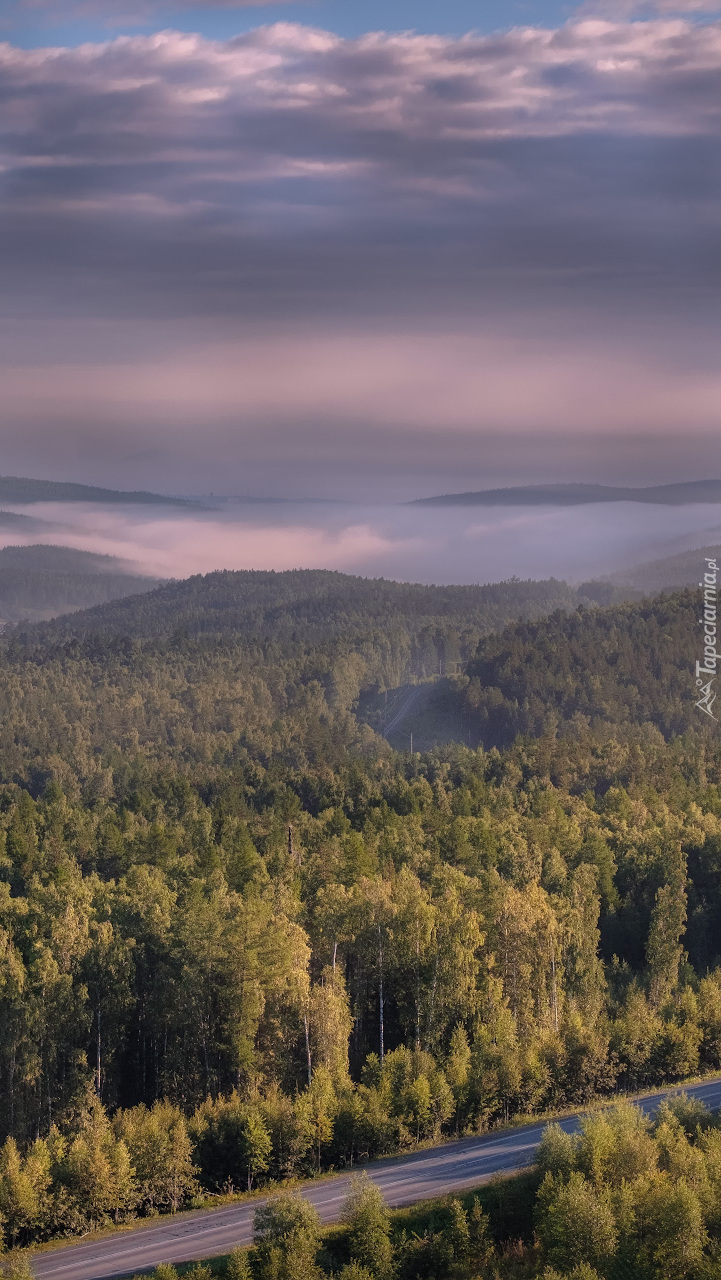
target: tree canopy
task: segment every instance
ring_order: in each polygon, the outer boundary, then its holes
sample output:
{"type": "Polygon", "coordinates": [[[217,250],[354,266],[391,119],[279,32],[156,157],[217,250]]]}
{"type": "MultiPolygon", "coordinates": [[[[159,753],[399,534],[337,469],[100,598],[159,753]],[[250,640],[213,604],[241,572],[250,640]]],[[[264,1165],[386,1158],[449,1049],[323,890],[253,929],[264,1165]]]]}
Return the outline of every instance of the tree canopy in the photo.
{"type": "MultiPolygon", "coordinates": [[[[688,665],[695,616],[690,595],[563,613],[491,634],[494,611],[540,609],[549,584],[502,584],[496,589],[406,588],[329,575],[215,575],[4,636],[0,652],[0,1072],[0,1213],[9,1246],[193,1203],[193,1199],[338,1167],[449,1135],[479,1132],[508,1119],[721,1069],[721,753],[705,726],[695,723],[688,665]],[[476,700],[483,746],[453,744],[420,754],[396,753],[357,715],[361,693],[427,675],[452,639],[461,668],[452,696],[476,700]]],[[[624,1239],[599,1140],[587,1157],[549,1137],[546,1267],[608,1267],[624,1239]],[[589,1224],[583,1260],[553,1242],[571,1216],[589,1224]]],[[[692,1215],[689,1268],[711,1229],[675,1183],[662,1207],[663,1180],[632,1208],[655,1232],[663,1215],[692,1215]]],[[[372,1272],[366,1239],[384,1237],[383,1214],[358,1194],[355,1251],[342,1265],[372,1272]]],[[[650,1158],[647,1136],[638,1133],[612,1160],[631,1169],[650,1158]]],[[[679,1266],[659,1237],[644,1266],[679,1266]]],[[[457,1263],[473,1242],[456,1214],[457,1263]]],[[[274,1242],[263,1266],[282,1266],[274,1242]]]]}

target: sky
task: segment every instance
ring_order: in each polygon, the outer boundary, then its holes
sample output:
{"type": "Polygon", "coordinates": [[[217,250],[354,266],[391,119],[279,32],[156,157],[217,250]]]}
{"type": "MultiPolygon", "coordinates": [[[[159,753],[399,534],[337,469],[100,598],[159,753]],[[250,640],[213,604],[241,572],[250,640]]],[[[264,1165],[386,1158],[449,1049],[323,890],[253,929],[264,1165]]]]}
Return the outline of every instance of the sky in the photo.
{"type": "Polygon", "coordinates": [[[393,502],[438,492],[558,479],[638,484],[721,475],[719,264],[721,13],[712,0],[584,0],[445,1],[316,0],[314,4],[181,3],[169,0],[4,0],[0,25],[0,472],[180,492],[393,502]]]}

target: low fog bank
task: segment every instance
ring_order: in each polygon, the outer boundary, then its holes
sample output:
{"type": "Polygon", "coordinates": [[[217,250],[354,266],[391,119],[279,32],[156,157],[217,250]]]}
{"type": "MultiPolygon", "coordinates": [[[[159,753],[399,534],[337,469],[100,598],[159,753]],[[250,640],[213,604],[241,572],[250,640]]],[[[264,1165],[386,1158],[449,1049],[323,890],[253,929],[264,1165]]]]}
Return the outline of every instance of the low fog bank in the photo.
{"type": "MultiPolygon", "coordinates": [[[[522,578],[561,577],[573,582],[609,574],[640,563],[719,540],[721,513],[717,505],[659,508],[634,503],[602,504],[571,508],[433,509],[345,504],[252,502],[225,505],[222,509],[191,514],[170,512],[165,508],[134,508],[88,504],[33,504],[34,533],[24,534],[22,525],[0,530],[0,539],[5,546],[38,542],[38,521],[42,522],[42,541],[116,557],[135,572],[156,577],[185,577],[218,569],[258,569],[327,568],[367,576],[428,583],[463,584],[498,581],[515,575],[522,578]]],[[[28,508],[15,507],[16,513],[25,514],[28,508]]]]}

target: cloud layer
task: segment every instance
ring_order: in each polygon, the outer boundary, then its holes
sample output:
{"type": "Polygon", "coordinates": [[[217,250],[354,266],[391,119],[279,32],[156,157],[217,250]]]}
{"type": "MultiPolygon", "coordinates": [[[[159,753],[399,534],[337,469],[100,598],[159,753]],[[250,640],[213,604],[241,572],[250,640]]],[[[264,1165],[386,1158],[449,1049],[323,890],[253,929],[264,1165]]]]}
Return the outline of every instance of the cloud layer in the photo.
{"type": "Polygon", "coordinates": [[[363,423],[402,429],[415,422],[423,432],[497,434],[574,429],[574,404],[588,431],[676,429],[713,430],[717,331],[721,29],[672,19],[633,24],[589,19],[552,31],[521,29],[489,38],[369,34],[354,41],[299,25],[275,24],[222,44],[170,31],[75,48],[26,51],[0,45],[0,159],[3,187],[0,239],[6,368],[2,429],[15,457],[24,440],[54,456],[119,454],[168,456],[174,423],[191,474],[193,425],[236,461],[252,452],[259,432],[271,432],[267,455],[329,449],[341,464],[363,423]],[[595,415],[588,416],[583,392],[590,387],[595,415]]]}
{"type": "Polygon", "coordinates": [[[156,509],[143,510],[67,503],[34,505],[26,510],[46,521],[47,533],[10,533],[13,544],[49,541],[120,557],[140,571],[153,575],[183,577],[220,568],[248,569],[330,568],[371,577],[382,576],[406,581],[475,583],[499,580],[514,575],[539,578],[552,575],[578,581],[685,549],[719,541],[718,506],[665,507],[628,503],[616,507],[554,508],[435,509],[377,505],[372,507],[337,504],[230,504],[222,511],[193,516],[156,509]]]}
{"type": "Polygon", "coordinates": [[[495,38],[368,35],[354,42],[302,27],[278,23],[223,45],[171,32],[67,50],[21,51],[5,45],[0,54],[3,111],[2,154],[5,188],[2,234],[4,265],[18,289],[29,271],[60,296],[71,278],[74,290],[112,307],[153,306],[160,312],[263,314],[384,305],[402,283],[398,306],[412,307],[418,288],[481,301],[483,288],[578,285],[578,277],[605,274],[704,280],[717,261],[715,213],[719,174],[721,29],[672,21],[621,25],[588,20],[553,32],[521,29],[495,38]]]}

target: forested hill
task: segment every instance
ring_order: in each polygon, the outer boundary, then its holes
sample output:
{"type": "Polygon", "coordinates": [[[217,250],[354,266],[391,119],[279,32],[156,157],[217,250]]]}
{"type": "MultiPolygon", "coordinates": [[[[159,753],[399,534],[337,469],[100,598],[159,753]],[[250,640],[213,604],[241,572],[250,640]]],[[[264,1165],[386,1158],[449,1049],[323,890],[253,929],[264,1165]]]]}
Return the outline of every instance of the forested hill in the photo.
{"type": "Polygon", "coordinates": [[[19,626],[6,632],[0,646],[0,778],[29,781],[50,754],[80,775],[95,771],[103,759],[144,757],[189,765],[211,760],[230,762],[242,757],[301,768],[310,761],[334,763],[349,749],[381,745],[368,729],[352,713],[361,691],[396,687],[409,679],[429,677],[454,664],[457,671],[474,655],[480,637],[516,618],[576,606],[579,594],[562,582],[509,582],[486,587],[422,587],[316,571],[282,573],[217,573],[190,579],[48,623],[19,626]]]}
{"type": "Polygon", "coordinates": [[[521,617],[541,617],[558,608],[575,609],[580,592],[561,581],[510,581],[480,586],[428,586],[352,576],[326,570],[295,570],[291,571],[220,571],[167,584],[141,598],[119,600],[31,633],[40,642],[64,638],[131,636],[136,639],[167,638],[181,634],[239,636],[248,644],[272,642],[282,647],[317,644],[338,636],[356,637],[379,628],[417,633],[428,626],[449,628],[466,633],[489,633],[521,617]]]}
{"type": "MultiPolygon", "coordinates": [[[[0,644],[0,1244],[13,1246],[190,1205],[195,1195],[312,1173],[551,1108],[583,1105],[595,1096],[721,1070],[721,757],[714,729],[694,710],[691,672],[699,636],[692,593],[622,606],[577,610],[578,595],[562,584],[504,584],[491,588],[420,588],[319,573],[212,575],[51,623],[13,629],[0,644]],[[394,751],[356,717],[359,691],[434,672],[452,644],[469,669],[442,686],[465,703],[486,744],[526,732],[508,751],[442,747],[426,754],[394,751]],[[551,618],[493,626],[551,606],[551,618]]],[[[644,1280],[682,1280],[687,1272],[644,1270],[644,1280]]],[[[433,1266],[398,1276],[449,1275],[433,1266]]]]}
{"type": "Polygon", "coordinates": [[[519,623],[506,629],[502,634],[484,638],[466,671],[470,681],[463,694],[464,708],[485,744],[509,744],[519,733],[538,736],[547,731],[585,721],[593,727],[653,724],[668,738],[693,726],[700,728],[703,718],[694,706],[693,664],[700,651],[697,593],[690,591],[602,609],[582,609],[571,614],[558,612],[543,621],[519,623]]]}
{"type": "Polygon", "coordinates": [[[456,739],[471,745],[508,746],[518,734],[534,736],[586,726],[607,731],[651,724],[667,738],[691,728],[702,733],[713,728],[694,707],[693,665],[698,636],[693,592],[602,608],[579,605],[579,594],[562,582],[511,582],[482,587],[428,587],[367,580],[321,570],[281,573],[217,573],[177,583],[50,622],[10,629],[0,648],[0,776],[29,779],[34,760],[51,752],[82,773],[101,757],[146,751],[155,761],[251,758],[302,767],[311,761],[339,762],[344,752],[379,744],[355,715],[361,693],[373,694],[445,673],[424,715],[432,724],[407,725],[424,745],[456,739]]]}
{"type": "Polygon", "coordinates": [[[408,505],[433,506],[530,506],[541,505],[564,506],[605,502],[636,502],[669,505],[681,505],[689,503],[718,503],[721,499],[721,479],[711,479],[641,487],[610,486],[584,483],[557,483],[522,486],[440,495],[415,500],[408,505]]]}
{"type": "Polygon", "coordinates": [[[111,556],[94,554],[64,546],[36,544],[27,546],[6,546],[0,550],[0,623],[25,622],[50,618],[152,589],[159,580],[132,573],[125,563],[111,556]]]}
{"type": "Polygon", "coordinates": [[[187,499],[178,499],[146,491],[117,491],[100,487],[71,482],[51,481],[17,476],[0,476],[0,501],[23,504],[46,502],[81,502],[126,504],[177,505],[198,505],[187,499]]]}
{"type": "Polygon", "coordinates": [[[700,546],[674,555],[635,565],[610,575],[609,582],[621,590],[629,589],[644,595],[651,595],[666,591],[675,591],[697,587],[703,564],[705,559],[717,559],[721,554],[721,545],[700,546]]]}

